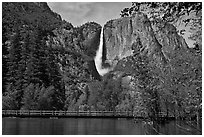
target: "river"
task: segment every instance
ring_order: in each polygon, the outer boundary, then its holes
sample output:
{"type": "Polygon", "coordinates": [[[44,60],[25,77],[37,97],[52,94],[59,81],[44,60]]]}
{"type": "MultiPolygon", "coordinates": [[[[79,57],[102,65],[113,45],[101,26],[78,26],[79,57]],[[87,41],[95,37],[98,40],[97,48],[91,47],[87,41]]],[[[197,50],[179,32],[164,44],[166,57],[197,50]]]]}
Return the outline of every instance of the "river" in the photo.
{"type": "Polygon", "coordinates": [[[94,118],[62,118],[58,119],[40,118],[11,118],[5,117],[7,118],[2,118],[2,134],[5,135],[138,135],[153,134],[178,135],[182,134],[183,135],[188,134],[190,135],[201,134],[201,127],[197,127],[188,125],[182,121],[171,121],[160,124],[157,123],[147,122],[140,120],[136,121],[132,119],[126,119],[94,118]]]}

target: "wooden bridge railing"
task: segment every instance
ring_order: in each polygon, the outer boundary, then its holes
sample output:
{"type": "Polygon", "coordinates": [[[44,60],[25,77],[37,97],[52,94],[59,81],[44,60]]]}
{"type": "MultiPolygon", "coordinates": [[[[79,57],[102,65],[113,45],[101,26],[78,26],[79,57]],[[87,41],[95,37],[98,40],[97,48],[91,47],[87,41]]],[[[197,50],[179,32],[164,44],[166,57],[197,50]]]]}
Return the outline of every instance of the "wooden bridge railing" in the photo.
{"type": "Polygon", "coordinates": [[[60,116],[111,116],[109,117],[114,116],[121,116],[132,117],[133,115],[132,111],[51,111],[35,110],[2,110],[2,115],[5,116],[10,116],[8,115],[15,116],[57,116],[55,117],[60,116]]]}
{"type": "MultiPolygon", "coordinates": [[[[140,114],[133,114],[133,112],[131,111],[57,111],[39,110],[2,110],[2,116],[11,116],[18,117],[25,116],[30,117],[34,116],[44,117],[42,116],[49,117],[144,117],[144,115],[140,114]]],[[[160,112],[158,116],[159,117],[165,117],[166,115],[166,113],[162,112],[160,112]]],[[[174,116],[169,116],[172,117],[174,116]]]]}

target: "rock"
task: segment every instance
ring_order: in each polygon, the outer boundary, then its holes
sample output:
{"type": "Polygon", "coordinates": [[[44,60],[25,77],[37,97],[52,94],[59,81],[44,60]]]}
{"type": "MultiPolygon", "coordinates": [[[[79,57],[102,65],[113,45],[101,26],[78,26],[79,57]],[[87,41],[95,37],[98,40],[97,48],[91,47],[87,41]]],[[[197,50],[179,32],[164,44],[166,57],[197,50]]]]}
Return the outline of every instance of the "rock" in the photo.
{"type": "Polygon", "coordinates": [[[133,54],[132,50],[134,46],[136,46],[141,54],[146,54],[150,59],[154,59],[156,62],[164,65],[167,63],[168,59],[168,52],[172,52],[174,50],[178,50],[178,48],[187,49],[187,45],[185,41],[181,36],[177,34],[176,29],[173,25],[162,23],[163,27],[158,32],[158,27],[152,26],[152,25],[146,15],[142,13],[138,12],[133,15],[134,16],[129,17],[125,17],[109,21],[105,24],[104,29],[104,43],[107,52],[106,55],[107,60],[115,65],[116,65],[118,61],[116,60],[124,58],[133,54]]]}
{"type": "Polygon", "coordinates": [[[98,48],[100,40],[101,25],[98,24],[94,22],[89,22],[85,24],[80,27],[80,31],[82,36],[82,43],[84,50],[85,54],[93,58],[95,57],[96,51],[98,48]]]}
{"type": "Polygon", "coordinates": [[[177,33],[177,29],[172,24],[161,22],[158,23],[153,25],[152,26],[152,27],[154,31],[155,36],[160,44],[162,45],[162,52],[167,60],[171,59],[172,58],[171,55],[175,54],[177,52],[188,52],[189,48],[184,38],[177,33]]]}

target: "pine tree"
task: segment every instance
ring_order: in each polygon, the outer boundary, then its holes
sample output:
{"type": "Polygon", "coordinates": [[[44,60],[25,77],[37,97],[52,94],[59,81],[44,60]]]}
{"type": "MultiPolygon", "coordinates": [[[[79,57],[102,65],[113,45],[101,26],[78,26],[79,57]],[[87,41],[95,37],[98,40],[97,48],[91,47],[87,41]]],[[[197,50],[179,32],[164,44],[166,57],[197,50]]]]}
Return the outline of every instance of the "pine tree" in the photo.
{"type": "Polygon", "coordinates": [[[8,48],[9,44],[6,42],[8,42],[8,38],[6,36],[6,28],[4,27],[2,27],[2,89],[3,95],[6,91],[6,83],[9,81],[7,81],[8,65],[8,53],[9,55],[8,48]]]}
{"type": "Polygon", "coordinates": [[[55,94],[53,94],[53,100],[52,105],[55,106],[56,109],[62,109],[64,107],[65,95],[65,88],[61,73],[60,72],[60,68],[57,61],[56,57],[59,53],[53,49],[52,50],[51,46],[47,46],[46,48],[45,46],[45,55],[44,64],[46,67],[46,69],[44,75],[44,83],[48,84],[49,86],[53,86],[55,89],[55,94]]]}
{"type": "Polygon", "coordinates": [[[26,78],[26,74],[25,74],[27,67],[27,65],[29,60],[29,56],[30,48],[29,50],[30,42],[30,36],[29,32],[30,34],[29,28],[25,27],[23,28],[22,28],[21,32],[22,42],[20,56],[21,54],[21,60],[19,62],[19,71],[21,72],[19,85],[20,85],[22,90],[24,90],[29,84],[26,78]]]}
{"type": "Polygon", "coordinates": [[[21,59],[21,52],[22,42],[20,34],[20,30],[21,29],[17,28],[11,42],[11,46],[9,48],[8,62],[8,66],[9,70],[7,74],[8,80],[8,81],[7,85],[11,85],[14,89],[13,91],[17,91],[16,98],[19,105],[16,105],[20,107],[21,98],[23,93],[22,88],[21,90],[21,85],[18,84],[20,83],[22,74],[19,67],[19,63],[21,59]]]}
{"type": "Polygon", "coordinates": [[[41,46],[39,37],[38,36],[38,32],[34,31],[33,31],[29,37],[29,55],[26,67],[26,69],[25,73],[26,79],[29,85],[31,83],[36,84],[38,84],[36,83],[42,84],[42,82],[40,78],[41,71],[40,70],[40,57],[39,53],[38,53],[40,49],[38,48],[41,46]]]}

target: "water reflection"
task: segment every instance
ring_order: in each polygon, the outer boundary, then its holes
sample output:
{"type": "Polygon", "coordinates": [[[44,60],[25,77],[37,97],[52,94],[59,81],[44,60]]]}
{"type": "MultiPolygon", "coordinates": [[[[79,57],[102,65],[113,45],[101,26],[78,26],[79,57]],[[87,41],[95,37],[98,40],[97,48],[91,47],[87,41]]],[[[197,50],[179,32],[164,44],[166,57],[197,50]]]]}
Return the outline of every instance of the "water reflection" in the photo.
{"type": "Polygon", "coordinates": [[[202,134],[202,129],[201,125],[198,127],[193,127],[192,122],[191,124],[186,121],[165,121],[165,123],[155,122],[157,121],[151,121],[151,123],[145,122],[145,129],[144,127],[145,131],[145,134],[158,135],[156,134],[162,135],[166,135],[164,134],[169,135],[195,135],[202,134]]]}
{"type": "Polygon", "coordinates": [[[176,135],[183,134],[181,135],[190,134],[194,135],[197,134],[201,134],[201,127],[200,131],[193,127],[186,124],[186,122],[180,121],[171,121],[164,123],[160,123],[148,121],[143,121],[141,120],[135,121],[132,119],[99,119],[91,118],[93,119],[79,118],[53,119],[31,118],[2,118],[2,131],[3,135],[45,135],[88,135],[92,134],[93,135],[129,135],[160,134],[178,134],[176,135]]]}

